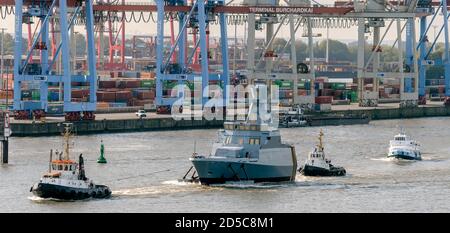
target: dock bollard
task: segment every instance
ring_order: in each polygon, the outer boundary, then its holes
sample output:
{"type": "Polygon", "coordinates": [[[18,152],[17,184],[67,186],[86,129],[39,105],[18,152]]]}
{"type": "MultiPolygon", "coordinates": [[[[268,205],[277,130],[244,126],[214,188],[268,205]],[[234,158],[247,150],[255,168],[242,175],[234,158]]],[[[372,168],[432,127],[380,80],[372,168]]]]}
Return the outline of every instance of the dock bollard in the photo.
{"type": "Polygon", "coordinates": [[[97,163],[107,163],[107,161],[104,157],[104,147],[103,140],[101,140],[100,155],[100,156],[97,161],[97,163]]]}

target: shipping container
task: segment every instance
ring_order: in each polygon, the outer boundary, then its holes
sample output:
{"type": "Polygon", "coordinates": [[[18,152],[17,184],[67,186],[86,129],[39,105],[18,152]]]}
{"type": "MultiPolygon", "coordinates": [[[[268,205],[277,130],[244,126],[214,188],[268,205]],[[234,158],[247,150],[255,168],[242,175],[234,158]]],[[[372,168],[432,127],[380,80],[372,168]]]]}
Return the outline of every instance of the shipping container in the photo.
{"type": "Polygon", "coordinates": [[[99,81],[99,88],[116,88],[116,81],[99,81]]]}
{"type": "Polygon", "coordinates": [[[126,102],[130,99],[132,98],[132,94],[131,91],[117,91],[119,92],[115,92],[115,102],[126,102]]]}
{"type": "Polygon", "coordinates": [[[127,103],[125,102],[110,102],[109,105],[110,106],[108,107],[115,108],[127,107],[127,103]]]}
{"type": "Polygon", "coordinates": [[[344,83],[332,83],[331,86],[332,89],[335,90],[345,90],[346,88],[346,84],[344,83]]]}
{"type": "Polygon", "coordinates": [[[97,91],[97,100],[101,102],[115,102],[115,98],[116,94],[113,92],[101,91],[97,91]]]}
{"type": "Polygon", "coordinates": [[[331,104],[318,104],[316,103],[314,108],[315,108],[316,111],[331,111],[331,104]]]}
{"type": "Polygon", "coordinates": [[[141,80],[141,87],[150,88],[154,88],[156,87],[156,83],[155,80],[151,79],[146,79],[148,80],[141,80]]]}
{"type": "Polygon", "coordinates": [[[333,97],[331,96],[317,96],[319,97],[315,97],[315,103],[318,104],[331,104],[333,99],[333,97]]]}
{"type": "Polygon", "coordinates": [[[33,90],[32,93],[32,100],[40,100],[40,90],[33,90]]]}
{"type": "Polygon", "coordinates": [[[63,105],[50,105],[49,107],[48,105],[47,112],[49,114],[62,114],[63,112],[63,105]]]}
{"type": "Polygon", "coordinates": [[[22,90],[21,93],[21,98],[23,99],[27,99],[32,98],[32,91],[28,90],[22,90]]]}

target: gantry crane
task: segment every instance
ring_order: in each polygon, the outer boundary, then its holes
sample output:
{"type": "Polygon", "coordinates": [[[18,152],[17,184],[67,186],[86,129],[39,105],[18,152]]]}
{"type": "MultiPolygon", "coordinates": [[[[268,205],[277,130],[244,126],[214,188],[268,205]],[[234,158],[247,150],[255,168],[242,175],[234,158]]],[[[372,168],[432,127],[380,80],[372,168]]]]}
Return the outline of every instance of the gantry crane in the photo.
{"type": "MultiPolygon", "coordinates": [[[[433,2],[429,0],[389,1],[354,1],[336,2],[334,6],[313,5],[308,1],[297,1],[309,3],[304,5],[291,1],[283,6],[274,3],[260,4],[248,0],[247,5],[236,6],[226,5],[224,1],[195,1],[190,5],[184,0],[173,0],[169,1],[157,0],[156,3],[133,4],[129,3],[93,5],[93,10],[101,12],[158,12],[158,25],[157,52],[159,56],[157,70],[157,103],[160,112],[167,112],[173,110],[172,105],[185,95],[182,85],[172,97],[163,95],[164,82],[171,81],[179,84],[193,82],[201,85],[201,106],[207,102],[208,96],[202,95],[209,92],[205,88],[210,80],[216,80],[223,84],[228,81],[229,76],[228,71],[226,44],[222,44],[222,51],[223,71],[219,74],[213,74],[209,72],[207,59],[201,59],[201,68],[199,73],[190,64],[198,50],[194,49],[194,55],[188,54],[186,50],[188,44],[186,40],[187,28],[193,29],[195,33],[199,33],[199,38],[193,42],[193,46],[200,49],[200,54],[196,58],[208,58],[207,44],[208,32],[208,24],[218,19],[221,29],[221,37],[226,36],[225,18],[227,14],[242,15],[274,16],[285,15],[306,18],[314,22],[333,19],[338,21],[347,19],[358,20],[359,47],[358,58],[359,97],[361,106],[370,106],[378,104],[378,87],[379,79],[388,78],[400,78],[402,91],[401,106],[405,107],[416,106],[419,102],[416,95],[424,96],[425,70],[430,63],[427,59],[424,46],[429,27],[426,23],[426,18],[430,15],[437,14],[430,6],[439,6],[445,16],[447,12],[447,1],[433,2]],[[383,38],[380,29],[386,27],[385,22],[390,20],[388,28],[397,23],[397,35],[400,39],[406,33],[406,53],[401,55],[398,61],[398,69],[393,72],[381,70],[379,57],[383,38]],[[168,52],[170,56],[166,56],[163,43],[164,31],[164,22],[171,17],[179,22],[179,30],[176,41],[173,35],[171,47],[168,52]],[[366,64],[364,57],[365,37],[368,32],[373,33],[373,45],[372,52],[366,64]],[[416,45],[414,19],[419,16],[421,20],[420,41],[416,45]],[[364,81],[367,77],[374,79],[372,90],[365,91],[364,81]],[[174,16],[167,17],[169,12],[176,13],[174,16]]],[[[273,27],[266,23],[272,36],[266,37],[266,52],[264,57],[270,69],[272,51],[269,43],[273,34],[273,27]]],[[[450,66],[447,46],[444,62],[446,66],[446,95],[450,95],[450,66]]],[[[288,75],[294,79],[307,78],[313,80],[314,74],[314,67],[309,67],[310,74],[298,74],[298,70],[294,70],[288,75]]],[[[443,28],[446,43],[448,47],[448,33],[447,20],[444,20],[443,28]]],[[[295,25],[289,23],[291,30],[291,37],[295,37],[295,25]]],[[[4,0],[0,5],[10,5],[15,2],[11,0],[4,0]]],[[[403,41],[399,39],[397,45],[403,50],[403,41]]],[[[68,4],[73,7],[77,1],[69,0],[68,4]]],[[[250,74],[256,74],[249,65],[250,74]]],[[[312,29],[308,28],[307,33],[311,34],[312,29]]],[[[314,62],[313,53],[309,58],[314,62]]],[[[50,1],[33,1],[37,2],[52,2],[50,1]]],[[[249,64],[253,58],[249,57],[249,64]]],[[[271,73],[266,71],[265,76],[271,73]]],[[[180,112],[182,108],[175,109],[180,112]]]]}
{"type": "Polygon", "coordinates": [[[96,108],[96,73],[94,47],[92,0],[80,1],[70,1],[70,6],[75,8],[72,14],[68,15],[68,0],[15,0],[15,44],[14,53],[15,57],[14,64],[14,103],[13,108],[16,113],[16,118],[27,119],[31,117],[38,118],[43,117],[49,108],[48,95],[49,83],[63,83],[63,101],[65,117],[68,121],[91,120],[95,118],[94,112],[96,108]],[[70,54],[69,50],[70,44],[69,31],[77,17],[85,18],[88,50],[87,56],[88,70],[86,74],[73,74],[70,65],[70,54]],[[71,82],[81,82],[89,85],[89,102],[72,102],[71,94],[72,88],[71,82]],[[49,54],[50,49],[49,37],[50,33],[49,28],[51,19],[56,19],[60,26],[60,39],[53,54],[49,54]],[[35,27],[30,48],[26,49],[26,55],[23,60],[22,55],[22,27],[33,23],[35,27]],[[39,99],[30,99],[23,95],[23,90],[29,90],[34,89],[39,90],[39,99]],[[56,59],[60,59],[62,69],[58,69],[56,65],[56,59]],[[35,54],[39,54],[40,60],[29,60],[35,54]]]}

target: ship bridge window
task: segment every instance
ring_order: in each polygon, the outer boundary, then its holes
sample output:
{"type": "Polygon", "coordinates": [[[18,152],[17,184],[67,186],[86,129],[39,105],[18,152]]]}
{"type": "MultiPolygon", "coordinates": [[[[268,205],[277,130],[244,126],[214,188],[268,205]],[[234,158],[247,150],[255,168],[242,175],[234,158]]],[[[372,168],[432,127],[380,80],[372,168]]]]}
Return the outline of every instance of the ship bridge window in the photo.
{"type": "Polygon", "coordinates": [[[239,138],[239,143],[240,145],[244,144],[244,138],[239,138]]]}
{"type": "Polygon", "coordinates": [[[251,145],[256,144],[256,145],[260,144],[260,139],[258,138],[250,138],[249,140],[249,144],[253,144],[251,145]]]}

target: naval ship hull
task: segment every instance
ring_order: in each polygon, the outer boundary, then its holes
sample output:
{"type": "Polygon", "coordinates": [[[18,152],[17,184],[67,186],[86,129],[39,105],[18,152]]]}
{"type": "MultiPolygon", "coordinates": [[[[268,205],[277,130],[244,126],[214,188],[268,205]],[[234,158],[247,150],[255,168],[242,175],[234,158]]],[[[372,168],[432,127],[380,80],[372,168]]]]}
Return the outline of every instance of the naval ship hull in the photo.
{"type": "Polygon", "coordinates": [[[31,187],[30,191],[36,196],[43,198],[52,198],[64,200],[80,200],[90,198],[108,198],[112,195],[110,189],[106,186],[100,185],[96,185],[91,188],[75,188],[71,187],[52,184],[44,183],[38,183],[31,187]]]}
{"type": "Polygon", "coordinates": [[[281,165],[275,165],[259,164],[255,162],[242,162],[222,161],[218,161],[206,159],[199,159],[195,160],[191,160],[197,172],[200,182],[205,185],[225,183],[231,181],[252,181],[256,183],[259,182],[272,182],[295,181],[295,175],[296,167],[292,165],[285,166],[281,165]]]}

